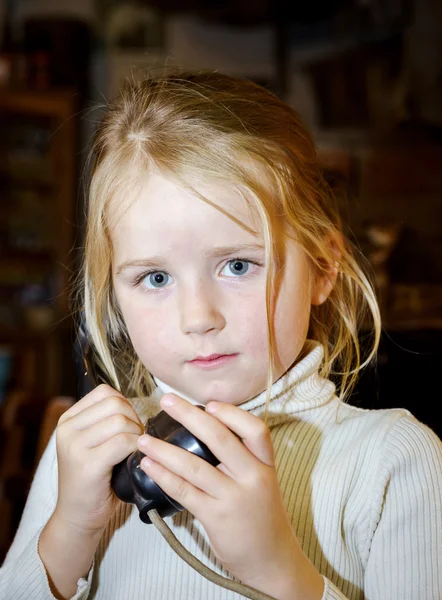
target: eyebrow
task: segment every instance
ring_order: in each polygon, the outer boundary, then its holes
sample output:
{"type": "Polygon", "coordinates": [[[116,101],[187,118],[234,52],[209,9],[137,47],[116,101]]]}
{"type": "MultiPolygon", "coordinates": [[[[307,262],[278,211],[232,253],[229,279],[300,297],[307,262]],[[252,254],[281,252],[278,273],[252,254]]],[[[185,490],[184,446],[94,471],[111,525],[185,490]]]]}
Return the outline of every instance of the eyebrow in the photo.
{"type": "MultiPolygon", "coordinates": [[[[217,258],[229,255],[239,255],[245,252],[261,252],[265,250],[264,245],[254,244],[241,244],[237,245],[217,247],[206,253],[206,257],[217,258]]],[[[165,258],[159,255],[157,255],[149,258],[129,260],[122,263],[117,267],[116,272],[117,275],[130,268],[137,267],[153,268],[165,263],[165,258]]]]}

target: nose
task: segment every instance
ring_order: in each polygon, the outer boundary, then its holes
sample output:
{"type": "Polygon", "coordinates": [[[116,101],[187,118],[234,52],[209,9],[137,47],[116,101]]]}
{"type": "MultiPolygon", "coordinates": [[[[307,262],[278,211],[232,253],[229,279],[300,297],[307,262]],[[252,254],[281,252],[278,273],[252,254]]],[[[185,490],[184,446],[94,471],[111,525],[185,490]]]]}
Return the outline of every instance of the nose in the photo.
{"type": "Polygon", "coordinates": [[[184,334],[195,334],[202,335],[212,331],[214,332],[222,330],[225,325],[225,320],[220,305],[219,299],[216,291],[212,285],[204,282],[198,282],[197,284],[181,291],[179,300],[180,304],[180,310],[181,328],[184,334]]]}

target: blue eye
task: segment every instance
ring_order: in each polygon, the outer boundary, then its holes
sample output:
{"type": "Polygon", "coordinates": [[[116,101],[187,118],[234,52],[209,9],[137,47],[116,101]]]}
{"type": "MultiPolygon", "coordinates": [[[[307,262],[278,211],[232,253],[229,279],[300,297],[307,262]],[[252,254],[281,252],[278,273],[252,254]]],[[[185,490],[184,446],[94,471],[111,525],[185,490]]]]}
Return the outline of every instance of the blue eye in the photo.
{"type": "Polygon", "coordinates": [[[144,276],[141,283],[145,287],[149,289],[157,289],[166,287],[170,282],[171,278],[166,272],[160,271],[156,271],[149,273],[144,276]]]}
{"type": "Polygon", "coordinates": [[[251,264],[249,261],[237,259],[233,259],[226,264],[222,271],[222,274],[227,276],[232,275],[243,275],[247,274],[250,268],[251,264]],[[223,272],[228,268],[229,273],[223,272]]]}

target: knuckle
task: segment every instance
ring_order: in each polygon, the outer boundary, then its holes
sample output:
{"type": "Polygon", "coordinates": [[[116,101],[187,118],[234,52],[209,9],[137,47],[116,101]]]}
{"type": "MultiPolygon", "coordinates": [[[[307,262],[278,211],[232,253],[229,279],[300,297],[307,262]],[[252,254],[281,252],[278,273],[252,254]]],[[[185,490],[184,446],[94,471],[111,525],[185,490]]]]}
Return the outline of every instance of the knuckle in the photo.
{"type": "Polygon", "coordinates": [[[81,458],[83,455],[84,448],[83,445],[78,437],[76,437],[70,442],[68,450],[69,452],[70,457],[75,461],[77,460],[81,462],[81,458]]]}
{"type": "Polygon", "coordinates": [[[215,441],[217,445],[221,446],[225,446],[227,443],[231,434],[229,431],[223,428],[216,432],[214,438],[215,436],[215,441]]]}
{"type": "Polygon", "coordinates": [[[201,466],[199,458],[198,460],[190,461],[187,467],[188,474],[190,478],[198,478],[199,475],[201,471],[201,466]]]}
{"type": "Polygon", "coordinates": [[[57,422],[56,433],[57,431],[57,436],[63,435],[65,431],[66,427],[66,422],[64,416],[65,415],[61,415],[58,420],[57,422]]]}
{"type": "Polygon", "coordinates": [[[60,427],[70,416],[70,414],[69,409],[62,414],[60,416],[57,421],[57,427],[60,427]]]}
{"type": "Polygon", "coordinates": [[[114,412],[121,412],[122,407],[125,405],[125,401],[119,396],[114,395],[107,397],[106,402],[114,412]]]}
{"type": "Polygon", "coordinates": [[[71,429],[68,423],[66,422],[60,422],[60,420],[55,430],[55,434],[57,446],[60,444],[64,444],[68,441],[71,436],[71,429]]]}
{"type": "Polygon", "coordinates": [[[180,480],[176,487],[176,491],[174,495],[177,499],[181,501],[186,499],[185,498],[187,497],[189,491],[189,487],[188,485],[184,480],[180,480]]]}
{"type": "Polygon", "coordinates": [[[260,420],[259,420],[255,428],[255,437],[260,440],[266,441],[270,441],[270,432],[268,428],[264,422],[260,420]]]}
{"type": "Polygon", "coordinates": [[[105,383],[101,383],[90,393],[99,392],[104,395],[106,394],[109,395],[115,394],[115,390],[109,385],[105,383]]]}
{"type": "Polygon", "coordinates": [[[128,400],[121,396],[114,395],[109,399],[113,412],[118,413],[129,414],[133,410],[131,405],[128,400]]]}
{"type": "Polygon", "coordinates": [[[108,384],[103,383],[98,385],[95,389],[91,391],[89,395],[84,398],[86,398],[90,395],[95,395],[98,400],[107,401],[111,399],[117,399],[123,400],[123,396],[115,389],[108,384]]]}
{"type": "Polygon", "coordinates": [[[131,434],[130,434],[126,432],[121,432],[116,435],[112,438],[115,445],[116,446],[120,449],[126,449],[129,447],[135,446],[136,444],[132,438],[131,434]]]}
{"type": "Polygon", "coordinates": [[[72,418],[78,411],[78,406],[81,405],[82,400],[78,400],[80,401],[73,403],[70,407],[66,408],[63,408],[63,409],[57,421],[57,426],[58,426],[72,418]]]}
{"type": "Polygon", "coordinates": [[[118,432],[127,428],[128,419],[127,418],[124,414],[120,413],[116,413],[110,417],[110,419],[113,425],[118,432]]]}
{"type": "Polygon", "coordinates": [[[270,474],[268,468],[259,468],[254,472],[250,482],[252,487],[260,489],[267,489],[270,483],[270,474]]]}

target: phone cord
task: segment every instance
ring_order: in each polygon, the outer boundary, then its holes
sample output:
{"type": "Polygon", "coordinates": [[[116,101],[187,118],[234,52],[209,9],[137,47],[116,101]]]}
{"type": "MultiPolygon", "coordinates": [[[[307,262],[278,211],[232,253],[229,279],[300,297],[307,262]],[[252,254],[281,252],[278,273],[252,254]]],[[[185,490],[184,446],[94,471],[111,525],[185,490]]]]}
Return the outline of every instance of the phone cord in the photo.
{"type": "Polygon", "coordinates": [[[204,577],[210,581],[220,586],[230,590],[252,600],[275,600],[274,598],[266,594],[246,585],[229,579],[217,573],[205,565],[188,551],[181,543],[158,513],[156,509],[151,509],[147,513],[151,521],[159,531],[174,551],[188,564],[204,577]]]}

